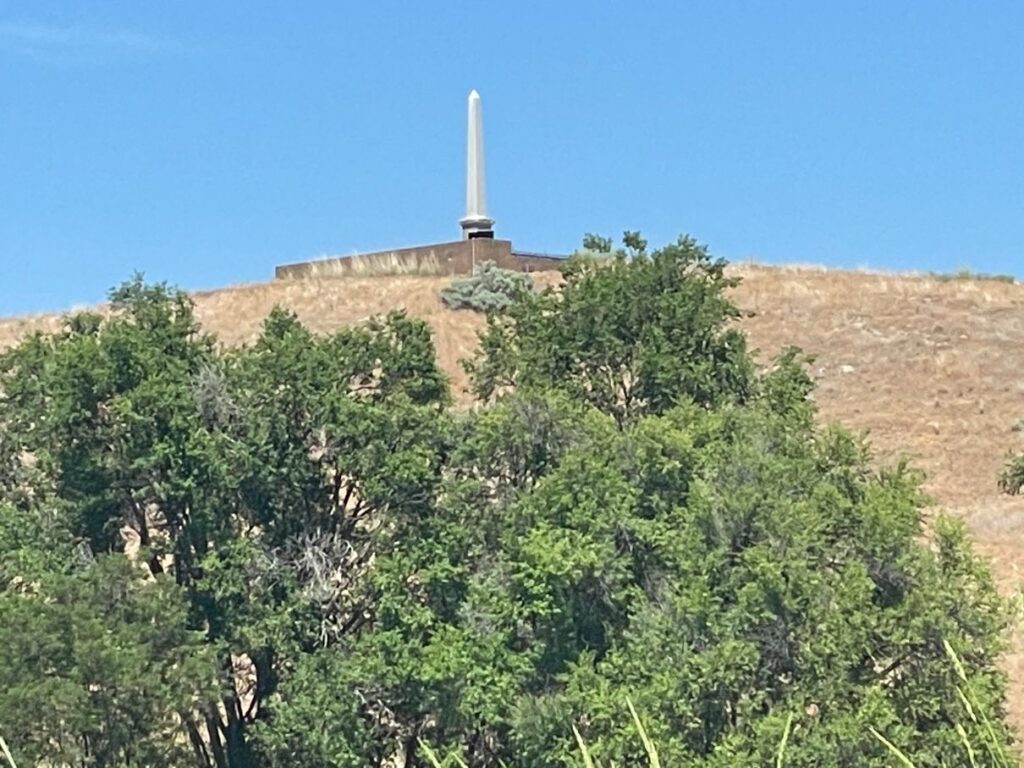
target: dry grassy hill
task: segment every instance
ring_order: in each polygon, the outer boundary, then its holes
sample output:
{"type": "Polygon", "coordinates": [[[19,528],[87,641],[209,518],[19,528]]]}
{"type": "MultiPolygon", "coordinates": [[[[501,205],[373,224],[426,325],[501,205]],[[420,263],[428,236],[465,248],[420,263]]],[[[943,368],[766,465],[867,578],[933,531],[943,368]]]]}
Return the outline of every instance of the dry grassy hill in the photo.
{"type": "MultiPolygon", "coordinates": [[[[755,314],[741,322],[752,343],[766,358],[792,343],[815,355],[816,397],[823,420],[836,420],[868,433],[881,461],[906,453],[929,474],[927,486],[938,508],[963,516],[982,551],[993,559],[1000,586],[1009,593],[1024,582],[1024,497],[1010,498],[997,493],[996,476],[1008,449],[1024,449],[1024,420],[1024,285],[984,279],[954,279],[805,268],[735,265],[732,270],[744,279],[733,295],[740,307],[755,314]]],[[[446,311],[437,298],[438,289],[448,282],[444,277],[395,276],[263,283],[194,294],[199,319],[226,344],[245,342],[257,335],[261,321],[276,303],[291,308],[313,329],[326,331],[392,308],[403,308],[430,323],[441,360],[459,390],[465,383],[457,361],[472,353],[481,319],[471,313],[446,311]]],[[[1018,632],[1005,664],[1011,679],[1011,715],[1020,733],[1024,733],[1024,632],[1018,632]]],[[[0,346],[7,346],[30,330],[59,328],[59,316],[33,316],[0,321],[0,346]]]]}

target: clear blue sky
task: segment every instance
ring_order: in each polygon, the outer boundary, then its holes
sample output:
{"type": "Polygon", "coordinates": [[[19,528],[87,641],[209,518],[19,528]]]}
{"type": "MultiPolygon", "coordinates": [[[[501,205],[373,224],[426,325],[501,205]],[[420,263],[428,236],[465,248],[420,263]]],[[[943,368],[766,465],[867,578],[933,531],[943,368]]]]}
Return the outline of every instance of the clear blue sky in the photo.
{"type": "Polygon", "coordinates": [[[0,0],[0,315],[94,302],[134,270],[193,289],[269,278],[275,264],[332,254],[456,238],[462,209],[466,94],[474,87],[483,95],[489,202],[498,235],[525,249],[568,252],[587,230],[614,235],[636,227],[656,245],[687,231],[727,258],[900,269],[972,269],[1024,276],[1024,2],[473,2],[63,2],[0,0]]]}

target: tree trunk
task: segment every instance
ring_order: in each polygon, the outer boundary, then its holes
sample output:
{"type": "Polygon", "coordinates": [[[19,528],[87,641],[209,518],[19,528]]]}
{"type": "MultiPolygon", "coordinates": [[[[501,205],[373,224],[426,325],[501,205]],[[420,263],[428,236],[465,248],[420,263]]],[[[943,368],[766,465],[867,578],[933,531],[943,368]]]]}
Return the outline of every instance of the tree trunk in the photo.
{"type": "Polygon", "coordinates": [[[222,725],[219,717],[214,711],[205,716],[211,751],[217,768],[229,768],[229,763],[222,744],[221,737],[221,729],[222,725]]]}
{"type": "Polygon", "coordinates": [[[199,768],[212,768],[213,763],[211,761],[210,755],[203,740],[198,728],[187,713],[181,713],[180,715],[184,724],[191,744],[196,757],[196,763],[199,768]]]}

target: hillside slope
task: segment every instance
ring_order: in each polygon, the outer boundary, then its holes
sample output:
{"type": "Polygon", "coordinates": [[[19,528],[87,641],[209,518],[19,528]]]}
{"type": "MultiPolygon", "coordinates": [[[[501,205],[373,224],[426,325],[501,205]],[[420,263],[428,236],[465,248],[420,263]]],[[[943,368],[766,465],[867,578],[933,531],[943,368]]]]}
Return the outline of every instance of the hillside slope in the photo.
{"type": "MultiPolygon", "coordinates": [[[[990,280],[966,280],[792,267],[779,268],[740,264],[731,269],[744,279],[733,295],[740,308],[753,314],[741,323],[765,361],[787,344],[797,345],[815,356],[816,397],[823,420],[835,420],[868,433],[878,459],[885,461],[905,454],[928,473],[927,488],[937,508],[963,516],[982,551],[993,559],[1000,586],[1008,592],[1019,588],[1024,560],[1024,499],[1000,496],[995,481],[1007,450],[1024,447],[1024,285],[990,280]]],[[[451,375],[457,392],[466,382],[457,361],[472,353],[482,321],[476,314],[446,310],[436,297],[447,278],[400,276],[263,283],[194,294],[198,316],[226,345],[254,339],[261,322],[276,303],[291,308],[314,330],[327,331],[399,307],[426,320],[432,327],[441,362],[451,375]]],[[[1024,633],[1018,632],[1005,664],[1011,679],[1011,716],[1019,732],[1024,732],[1024,633]]],[[[49,315],[0,320],[0,346],[7,346],[30,330],[59,328],[60,316],[49,315]]]]}

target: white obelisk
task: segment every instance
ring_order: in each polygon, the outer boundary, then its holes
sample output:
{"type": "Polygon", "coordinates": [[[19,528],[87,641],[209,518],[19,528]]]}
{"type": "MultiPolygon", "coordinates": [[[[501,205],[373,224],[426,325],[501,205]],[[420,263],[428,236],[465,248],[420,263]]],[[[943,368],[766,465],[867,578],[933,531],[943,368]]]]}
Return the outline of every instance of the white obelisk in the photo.
{"type": "Polygon", "coordinates": [[[464,217],[459,221],[464,239],[481,238],[493,238],[493,228],[494,220],[487,216],[486,205],[482,116],[480,98],[477,90],[472,90],[468,97],[467,154],[466,183],[466,209],[464,217]]]}

